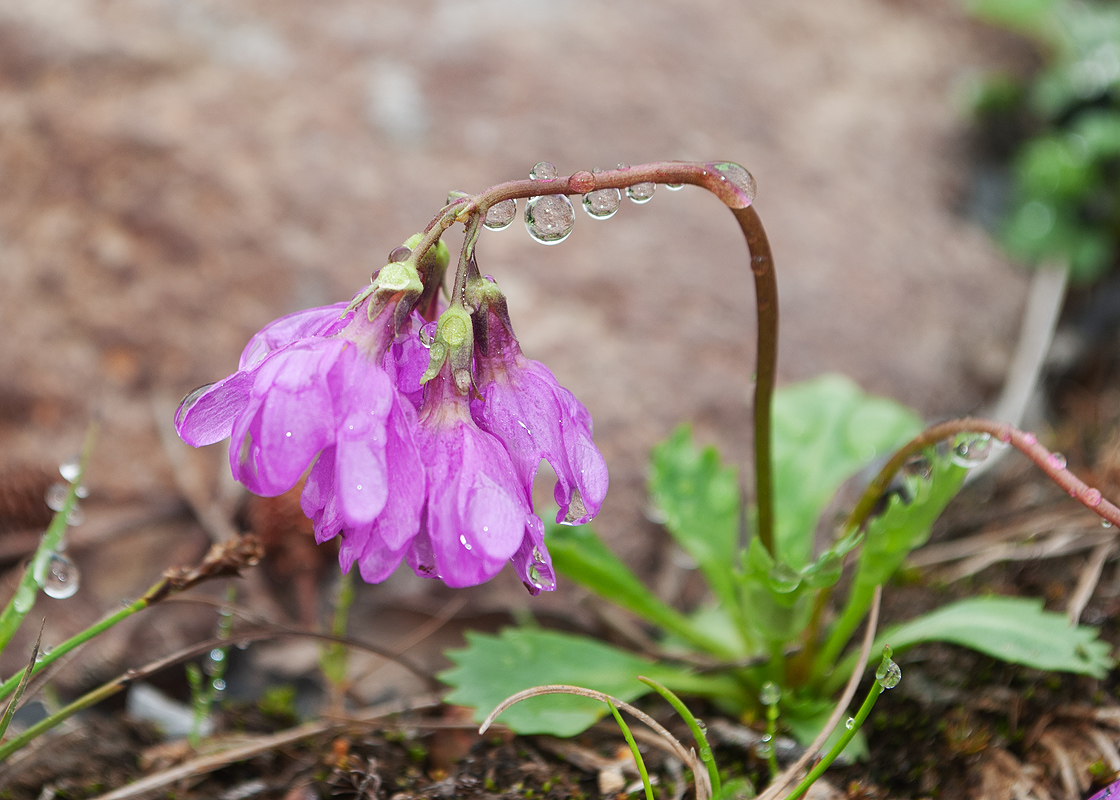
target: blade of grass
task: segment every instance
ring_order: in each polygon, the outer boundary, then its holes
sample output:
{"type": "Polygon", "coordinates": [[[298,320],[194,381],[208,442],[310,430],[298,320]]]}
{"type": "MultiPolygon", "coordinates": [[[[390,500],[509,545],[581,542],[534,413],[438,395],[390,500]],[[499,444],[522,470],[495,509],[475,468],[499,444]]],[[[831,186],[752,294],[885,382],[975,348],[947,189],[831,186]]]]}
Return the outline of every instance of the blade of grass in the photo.
{"type": "Polygon", "coordinates": [[[681,700],[670,690],[656,681],[644,676],[638,676],[638,680],[651,687],[661,695],[687,724],[696,741],[700,759],[706,766],[712,786],[712,793],[717,795],[721,787],[719,772],[703,729],[699,722],[681,700]]]}
{"type": "Polygon", "coordinates": [[[77,494],[87,467],[100,424],[94,419],[88,427],[81,455],[78,473],[70,484],[63,506],[55,515],[43,536],[33,557],[24,571],[17,589],[0,616],[0,653],[6,647],[26,616],[33,607],[39,590],[44,584],[51,557],[57,550],[62,541],[68,527],[68,519],[78,499],[77,494]]]}
{"type": "Polygon", "coordinates": [[[655,800],[647,769],[631,730],[625,722],[614,703],[609,699],[605,702],[620,728],[629,747],[638,769],[644,787],[647,800],[655,800]]]}

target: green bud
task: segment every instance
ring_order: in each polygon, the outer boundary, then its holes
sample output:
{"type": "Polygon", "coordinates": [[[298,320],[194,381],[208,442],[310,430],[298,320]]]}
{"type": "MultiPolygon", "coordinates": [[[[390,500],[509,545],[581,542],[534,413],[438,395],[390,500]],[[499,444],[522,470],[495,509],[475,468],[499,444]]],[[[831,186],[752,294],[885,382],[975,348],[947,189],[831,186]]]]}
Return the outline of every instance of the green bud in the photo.
{"type": "Polygon", "coordinates": [[[442,314],[438,321],[436,333],[430,348],[430,359],[428,368],[421,379],[421,383],[425,383],[438,375],[444,364],[449,363],[457,387],[461,393],[466,394],[470,387],[473,350],[473,328],[470,314],[461,306],[453,305],[442,314]]]}

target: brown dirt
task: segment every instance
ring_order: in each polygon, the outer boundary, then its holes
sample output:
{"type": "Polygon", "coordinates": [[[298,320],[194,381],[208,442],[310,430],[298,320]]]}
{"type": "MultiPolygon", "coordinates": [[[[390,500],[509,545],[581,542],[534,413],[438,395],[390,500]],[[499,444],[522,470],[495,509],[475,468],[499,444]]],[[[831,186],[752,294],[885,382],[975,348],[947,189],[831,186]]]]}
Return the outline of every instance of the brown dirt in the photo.
{"type": "MultiPolygon", "coordinates": [[[[253,330],[286,311],[349,297],[392,248],[426,223],[450,189],[479,189],[552,159],[562,171],[665,158],[733,158],[753,170],[778,263],[782,306],[781,378],[793,380],[838,370],[933,417],[974,410],[1001,379],[1024,295],[1025,276],[1005,261],[983,232],[957,213],[968,181],[964,118],[953,97],[976,70],[1023,63],[1022,47],[966,20],[954,0],[921,3],[855,0],[826,3],[550,3],[515,0],[380,2],[72,0],[36,3],[0,0],[0,440],[5,497],[24,515],[0,531],[0,555],[11,565],[34,545],[39,518],[25,508],[46,475],[77,448],[91,415],[103,418],[84,524],[70,542],[84,579],[76,600],[44,602],[47,641],[58,641],[148,587],[168,565],[194,563],[210,541],[184,499],[229,516],[243,501],[224,481],[221,448],[195,454],[165,435],[171,407],[187,390],[225,375],[253,330]]],[[[740,464],[746,460],[752,314],[741,241],[723,211],[697,194],[660,192],[648,206],[630,207],[602,226],[580,215],[574,236],[558,248],[541,248],[518,229],[483,237],[479,259],[506,291],[525,352],[546,362],[589,407],[612,475],[612,493],[597,525],[610,544],[646,575],[667,563],[663,537],[643,518],[645,454],[679,421],[689,420],[740,464]]],[[[465,626],[495,627],[511,610],[583,625],[594,621],[571,586],[531,602],[512,575],[461,594],[402,573],[358,597],[364,638],[397,644],[459,596],[468,598],[455,623],[411,652],[431,669],[465,626]]],[[[95,643],[58,679],[62,692],[74,691],[211,634],[214,609],[179,603],[136,618],[95,643]]],[[[248,597],[270,613],[311,620],[323,610],[316,582],[331,570],[291,532],[248,597]]],[[[288,642],[250,650],[258,680],[295,681],[314,674],[317,648],[288,642]]],[[[266,769],[291,780],[334,775],[319,742],[266,769]]],[[[387,667],[356,688],[362,700],[409,695],[421,686],[401,670],[387,667]]],[[[356,765],[399,758],[365,740],[354,742],[356,765]]],[[[26,636],[0,662],[4,675],[18,667],[26,636]]],[[[420,765],[415,794],[439,783],[420,765]]],[[[549,797],[583,783],[567,772],[549,797]]],[[[245,774],[215,778],[227,789],[245,774]]],[[[522,785],[549,795],[532,775],[522,785]]],[[[501,755],[481,749],[478,764],[501,755]]]]}

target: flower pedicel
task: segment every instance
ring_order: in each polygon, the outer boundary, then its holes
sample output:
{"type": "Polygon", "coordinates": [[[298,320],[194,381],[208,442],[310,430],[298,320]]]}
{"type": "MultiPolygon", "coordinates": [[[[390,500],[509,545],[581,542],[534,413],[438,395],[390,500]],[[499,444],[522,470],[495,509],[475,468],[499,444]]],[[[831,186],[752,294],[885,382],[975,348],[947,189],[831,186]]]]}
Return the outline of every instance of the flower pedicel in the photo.
{"type": "Polygon", "coordinates": [[[340,564],[347,572],[355,563],[366,582],[382,582],[405,560],[422,577],[438,578],[455,588],[489,581],[509,559],[532,594],[556,587],[543,537],[543,525],[532,509],[531,488],[541,458],[548,460],[557,474],[558,521],[583,523],[599,512],[608,484],[606,465],[592,441],[591,416],[543,364],[524,358],[511,329],[503,297],[492,280],[478,275],[472,257],[457,279],[450,306],[439,315],[439,292],[449,258],[442,242],[418,259],[411,253],[420,236],[394,251],[368,287],[349,302],[298,312],[269,323],[248,342],[235,374],[189,394],[176,412],[176,429],[186,443],[199,447],[231,437],[230,464],[234,477],[255,493],[270,496],[291,490],[306,473],[301,503],[320,543],[341,534],[340,564]],[[426,345],[420,329],[438,317],[435,337],[426,345]]]}

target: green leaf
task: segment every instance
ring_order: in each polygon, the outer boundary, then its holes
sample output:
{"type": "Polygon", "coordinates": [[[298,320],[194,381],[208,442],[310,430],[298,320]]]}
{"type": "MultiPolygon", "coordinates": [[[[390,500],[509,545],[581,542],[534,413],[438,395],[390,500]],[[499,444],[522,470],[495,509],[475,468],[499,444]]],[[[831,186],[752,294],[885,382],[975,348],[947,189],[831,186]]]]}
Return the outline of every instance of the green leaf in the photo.
{"type": "Polygon", "coordinates": [[[715,639],[694,628],[687,617],[658,599],[619,558],[612,553],[589,526],[564,526],[546,522],[546,544],[551,555],[554,569],[593,592],[674,634],[694,647],[729,660],[736,658],[741,650],[735,643],[715,639]]]}
{"type": "Polygon", "coordinates": [[[923,429],[921,419],[910,409],[887,399],[866,395],[847,378],[832,375],[777,390],[773,402],[773,458],[775,525],[775,547],[777,560],[800,572],[810,561],[818,518],[841,484],[876,458],[899,447],[923,429]]]}
{"type": "MultiPolygon", "coordinates": [[[[439,679],[454,688],[444,699],[448,702],[476,708],[475,721],[480,721],[504,699],[522,690],[546,684],[569,684],[597,690],[629,702],[651,690],[637,679],[638,674],[647,676],[679,693],[734,699],[746,704],[741,688],[730,678],[693,675],[686,668],[654,662],[584,637],[549,631],[508,628],[496,636],[467,631],[468,647],[446,653],[455,666],[439,674],[439,679]]],[[[607,708],[597,701],[569,695],[548,695],[525,700],[503,713],[499,721],[521,734],[577,735],[607,713],[607,708]]]]}
{"type": "Polygon", "coordinates": [[[910,552],[928,541],[932,526],[947,505],[958,493],[968,472],[967,468],[958,465],[947,455],[939,455],[931,447],[925,456],[931,461],[928,478],[913,476],[903,482],[907,498],[898,493],[891,495],[885,511],[868,523],[859,559],[855,582],[872,588],[887,581],[901,565],[910,552]]]}
{"type": "Polygon", "coordinates": [[[1042,599],[992,596],[969,598],[943,607],[931,613],[889,629],[877,637],[874,650],[888,644],[897,651],[923,642],[942,641],[964,646],[1001,660],[1043,670],[1085,674],[1097,678],[1105,678],[1115,662],[1109,657],[1109,646],[1098,638],[1098,630],[1087,626],[1072,627],[1065,615],[1043,610],[1042,599]]]}
{"type": "Polygon", "coordinates": [[[665,525],[676,541],[697,563],[717,598],[729,608],[737,608],[733,570],[737,567],[739,547],[741,502],[737,469],[723,466],[714,446],[699,450],[693,442],[690,427],[682,424],[669,439],[654,447],[651,457],[650,492],[652,502],[666,517],[665,525]]]}

